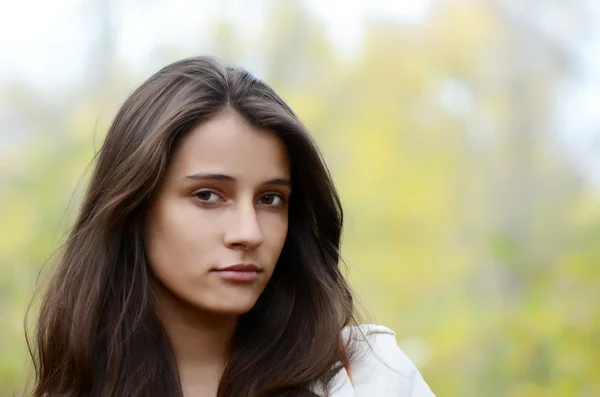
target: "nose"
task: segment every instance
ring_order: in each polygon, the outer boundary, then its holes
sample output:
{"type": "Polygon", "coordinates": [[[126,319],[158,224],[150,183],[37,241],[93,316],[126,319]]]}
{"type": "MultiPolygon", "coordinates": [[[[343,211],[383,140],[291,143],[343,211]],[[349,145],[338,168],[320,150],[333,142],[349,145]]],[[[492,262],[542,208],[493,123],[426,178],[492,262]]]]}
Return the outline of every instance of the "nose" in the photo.
{"type": "Polygon", "coordinates": [[[224,238],[224,242],[226,246],[233,249],[250,250],[259,246],[263,241],[263,234],[257,216],[255,209],[253,204],[241,204],[236,206],[232,213],[233,216],[229,219],[224,238]]]}

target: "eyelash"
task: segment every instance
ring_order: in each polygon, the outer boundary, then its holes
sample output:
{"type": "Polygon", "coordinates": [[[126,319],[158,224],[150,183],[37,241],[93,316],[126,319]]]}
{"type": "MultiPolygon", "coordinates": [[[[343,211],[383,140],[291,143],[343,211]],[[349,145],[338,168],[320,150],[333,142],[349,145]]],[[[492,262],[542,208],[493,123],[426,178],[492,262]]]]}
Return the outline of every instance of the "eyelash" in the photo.
{"type": "MultiPolygon", "coordinates": [[[[212,207],[218,201],[224,201],[220,195],[216,192],[212,190],[204,189],[193,193],[193,197],[195,197],[200,204],[205,207],[212,207]],[[202,193],[209,193],[217,196],[221,200],[211,201],[201,200],[198,195],[202,193]]],[[[278,205],[263,204],[264,206],[272,208],[277,208],[281,207],[285,204],[286,200],[285,196],[279,193],[273,193],[265,193],[259,197],[258,201],[262,199],[267,196],[273,196],[279,198],[280,202],[278,205]]]]}

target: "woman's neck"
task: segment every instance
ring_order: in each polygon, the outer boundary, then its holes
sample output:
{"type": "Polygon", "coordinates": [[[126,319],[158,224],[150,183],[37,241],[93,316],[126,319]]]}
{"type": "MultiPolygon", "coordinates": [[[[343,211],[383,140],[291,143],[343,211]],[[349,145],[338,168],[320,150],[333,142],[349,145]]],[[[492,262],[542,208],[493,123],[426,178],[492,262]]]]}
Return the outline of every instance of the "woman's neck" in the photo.
{"type": "Polygon", "coordinates": [[[237,322],[237,316],[225,316],[204,312],[180,300],[162,287],[158,286],[154,289],[157,315],[163,326],[172,346],[183,390],[185,396],[207,396],[216,395],[220,377],[225,366],[230,350],[230,343],[234,333],[237,322]]]}

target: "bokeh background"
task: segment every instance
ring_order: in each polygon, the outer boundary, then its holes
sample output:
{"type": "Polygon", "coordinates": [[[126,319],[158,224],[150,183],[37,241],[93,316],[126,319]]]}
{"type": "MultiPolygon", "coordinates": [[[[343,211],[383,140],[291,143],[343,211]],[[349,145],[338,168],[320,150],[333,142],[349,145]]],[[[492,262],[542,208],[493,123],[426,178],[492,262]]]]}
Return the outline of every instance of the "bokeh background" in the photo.
{"type": "Polygon", "coordinates": [[[0,397],[8,396],[23,386],[31,369],[23,334],[23,317],[39,273],[72,221],[87,177],[86,170],[119,104],[141,82],[167,63],[196,54],[212,54],[247,68],[273,86],[286,99],[315,134],[338,185],[347,212],[343,248],[351,284],[370,314],[367,319],[395,329],[398,343],[413,360],[438,396],[493,396],[511,397],[600,396],[600,3],[595,0],[367,0],[246,1],[154,0],[1,0],[0,13],[0,397]]]}

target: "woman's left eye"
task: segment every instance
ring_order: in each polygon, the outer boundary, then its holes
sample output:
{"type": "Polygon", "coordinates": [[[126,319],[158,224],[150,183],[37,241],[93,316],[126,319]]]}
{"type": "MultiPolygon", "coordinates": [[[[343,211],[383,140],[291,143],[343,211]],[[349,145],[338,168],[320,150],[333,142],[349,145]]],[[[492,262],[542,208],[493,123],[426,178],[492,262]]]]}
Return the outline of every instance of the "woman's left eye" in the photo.
{"type": "Polygon", "coordinates": [[[279,206],[281,205],[283,201],[283,197],[281,195],[277,194],[266,194],[262,196],[261,196],[259,200],[260,204],[266,205],[269,206],[279,206]]]}

